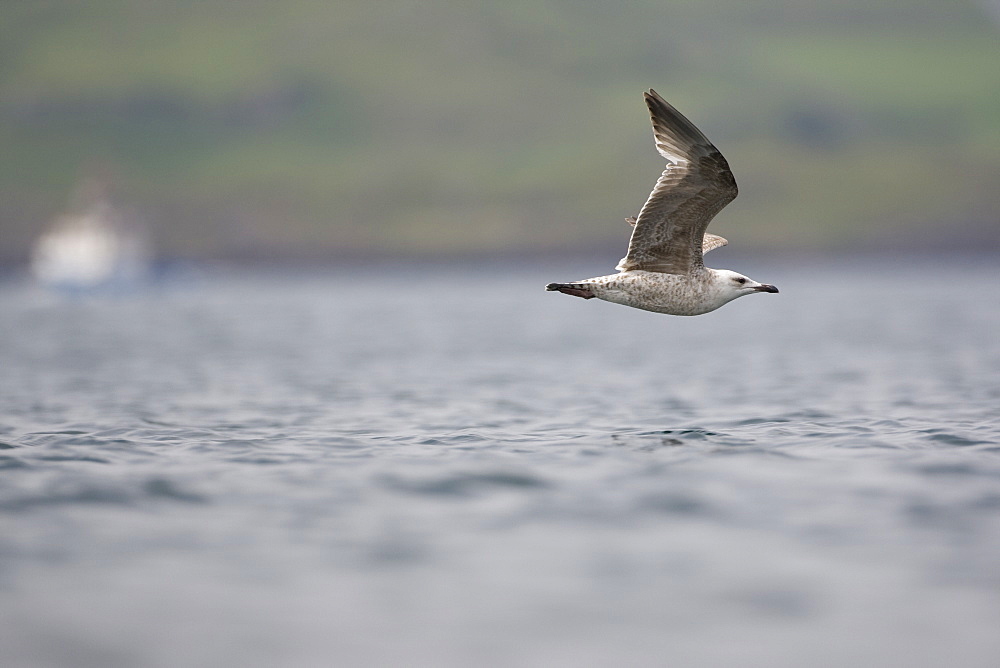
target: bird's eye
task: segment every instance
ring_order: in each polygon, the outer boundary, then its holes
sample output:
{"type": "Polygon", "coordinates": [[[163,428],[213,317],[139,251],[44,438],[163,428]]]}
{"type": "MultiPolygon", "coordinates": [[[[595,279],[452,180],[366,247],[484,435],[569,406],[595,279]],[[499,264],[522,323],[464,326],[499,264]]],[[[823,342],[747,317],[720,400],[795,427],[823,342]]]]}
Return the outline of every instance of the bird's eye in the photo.
{"type": "Polygon", "coordinates": [[[741,285],[745,284],[747,279],[742,277],[740,277],[734,279],[736,283],[737,283],[741,285]]]}

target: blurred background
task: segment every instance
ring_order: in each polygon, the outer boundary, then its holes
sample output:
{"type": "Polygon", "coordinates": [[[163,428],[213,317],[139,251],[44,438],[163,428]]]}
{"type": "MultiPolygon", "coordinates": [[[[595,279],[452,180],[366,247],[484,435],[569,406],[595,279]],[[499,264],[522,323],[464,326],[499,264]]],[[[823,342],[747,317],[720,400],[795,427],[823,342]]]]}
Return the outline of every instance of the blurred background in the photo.
{"type": "Polygon", "coordinates": [[[874,666],[994,668],[1000,664],[1000,305],[992,280],[1000,253],[1000,3],[995,0],[631,0],[381,0],[173,0],[3,2],[0,31],[0,666],[98,668],[205,666],[663,666],[775,668],[874,666]],[[733,244],[708,259],[781,288],[697,318],[676,318],[543,292],[545,283],[608,273],[624,252],[629,226],[662,170],[641,92],[651,86],[693,120],[730,160],[742,194],[712,225],[733,244]]]}
{"type": "Polygon", "coordinates": [[[606,250],[621,254],[628,231],[622,219],[637,212],[660,170],[640,92],[651,86],[696,122],[727,156],[741,185],[741,197],[713,227],[743,249],[837,251],[875,249],[1000,249],[1000,188],[1000,4],[991,0],[904,0],[896,2],[797,0],[637,1],[520,0],[498,3],[457,0],[358,2],[297,0],[267,2],[94,0],[86,3],[47,1],[5,4],[0,28],[0,266],[20,267],[52,221],[79,206],[79,190],[98,180],[109,201],[141,218],[157,260],[326,261],[369,255],[433,256],[606,250]]]}

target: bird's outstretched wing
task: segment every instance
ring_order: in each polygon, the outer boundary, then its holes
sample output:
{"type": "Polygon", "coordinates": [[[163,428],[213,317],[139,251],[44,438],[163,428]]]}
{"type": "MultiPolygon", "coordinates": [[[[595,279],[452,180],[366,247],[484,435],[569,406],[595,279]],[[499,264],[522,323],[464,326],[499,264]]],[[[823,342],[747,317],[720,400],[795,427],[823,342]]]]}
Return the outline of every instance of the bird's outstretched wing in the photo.
{"type": "MultiPolygon", "coordinates": [[[[703,255],[717,248],[728,245],[728,240],[718,235],[707,233],[705,233],[703,238],[702,247],[702,253],[703,255]]],[[[625,222],[634,227],[638,220],[634,217],[627,217],[625,222]]]]}
{"type": "Polygon", "coordinates": [[[650,90],[643,95],[650,112],[657,150],[669,163],[640,212],[631,237],[627,254],[618,265],[619,270],[644,270],[664,273],[687,274],[703,266],[703,253],[726,243],[721,237],[704,234],[711,219],[738,195],[736,182],[724,157],[696,127],[654,91],[650,90]]]}

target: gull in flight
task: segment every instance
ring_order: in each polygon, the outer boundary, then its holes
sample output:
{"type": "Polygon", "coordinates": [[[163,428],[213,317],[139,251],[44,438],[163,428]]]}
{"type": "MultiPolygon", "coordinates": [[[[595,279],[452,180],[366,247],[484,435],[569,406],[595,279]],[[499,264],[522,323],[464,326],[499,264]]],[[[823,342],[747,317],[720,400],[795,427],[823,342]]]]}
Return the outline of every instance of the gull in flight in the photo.
{"type": "Polygon", "coordinates": [[[734,271],[706,268],[703,262],[703,254],[728,243],[725,238],[705,232],[712,218],[738,195],[737,185],[726,160],[710,141],[690,122],[652,89],[643,94],[651,116],[656,149],[669,162],[636,219],[626,219],[634,226],[627,253],[616,268],[620,273],[565,283],[549,283],[545,289],[588,299],[596,298],[653,312],[690,316],[710,312],[739,297],[759,292],[778,293],[776,286],[759,283],[734,271]]]}

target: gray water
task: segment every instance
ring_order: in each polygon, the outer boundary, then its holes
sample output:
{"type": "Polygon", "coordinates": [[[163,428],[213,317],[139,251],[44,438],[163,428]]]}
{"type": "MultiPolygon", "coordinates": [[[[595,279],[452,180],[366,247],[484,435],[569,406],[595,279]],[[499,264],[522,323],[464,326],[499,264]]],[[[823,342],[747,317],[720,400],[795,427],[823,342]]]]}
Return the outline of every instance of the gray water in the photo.
{"type": "Polygon", "coordinates": [[[1000,665],[1000,302],[996,259],[971,262],[786,266],[724,263],[781,288],[780,295],[753,295],[697,319],[669,317],[542,291],[544,283],[601,273],[604,263],[585,261],[548,266],[355,269],[312,274],[224,273],[162,284],[134,294],[66,300],[12,279],[0,284],[0,661],[5,666],[984,666],[1000,665]]]}

